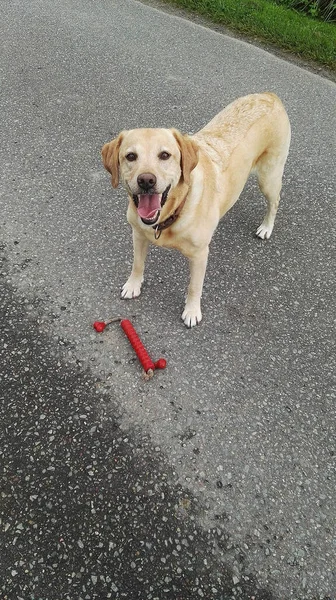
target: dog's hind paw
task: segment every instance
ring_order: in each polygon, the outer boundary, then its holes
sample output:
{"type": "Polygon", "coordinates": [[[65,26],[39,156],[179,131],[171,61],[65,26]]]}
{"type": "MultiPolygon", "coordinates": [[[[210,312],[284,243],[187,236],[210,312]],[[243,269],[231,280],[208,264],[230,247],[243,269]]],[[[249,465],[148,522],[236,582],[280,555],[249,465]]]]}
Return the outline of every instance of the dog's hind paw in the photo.
{"type": "Polygon", "coordinates": [[[273,229],[273,225],[270,225],[264,222],[259,226],[259,227],[256,232],[256,236],[260,238],[261,239],[269,239],[271,235],[273,229]]]}
{"type": "Polygon", "coordinates": [[[182,314],[182,321],[183,319],[185,325],[189,328],[191,328],[197,325],[201,322],[202,318],[201,308],[195,307],[197,308],[191,307],[190,308],[186,306],[184,311],[182,314]]]}
{"type": "Polygon", "coordinates": [[[121,297],[124,299],[130,299],[135,298],[139,296],[141,292],[141,289],[142,281],[134,278],[130,277],[123,287],[121,291],[121,297]]]}

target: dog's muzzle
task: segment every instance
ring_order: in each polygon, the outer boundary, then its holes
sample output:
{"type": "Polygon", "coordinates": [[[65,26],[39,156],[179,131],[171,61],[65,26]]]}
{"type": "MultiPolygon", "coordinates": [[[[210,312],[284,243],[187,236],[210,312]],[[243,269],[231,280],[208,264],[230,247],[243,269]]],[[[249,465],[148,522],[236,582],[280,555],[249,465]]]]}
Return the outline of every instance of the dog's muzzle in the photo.
{"type": "Polygon", "coordinates": [[[149,191],[148,193],[136,194],[132,194],[133,200],[135,205],[137,209],[138,214],[144,224],[149,225],[154,225],[159,218],[161,210],[165,203],[166,202],[171,185],[169,185],[162,194],[155,193],[154,191],[149,191]]]}

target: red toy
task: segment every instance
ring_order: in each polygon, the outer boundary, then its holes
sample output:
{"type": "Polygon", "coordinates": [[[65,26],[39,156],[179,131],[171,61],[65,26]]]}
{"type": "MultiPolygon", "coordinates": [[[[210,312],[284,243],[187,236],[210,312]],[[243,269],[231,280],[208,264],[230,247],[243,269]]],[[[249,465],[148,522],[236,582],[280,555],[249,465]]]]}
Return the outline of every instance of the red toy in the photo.
{"type": "Polygon", "coordinates": [[[149,355],[132,324],[128,319],[123,319],[120,317],[116,317],[106,322],[96,321],[93,325],[96,331],[100,333],[103,332],[107,325],[113,322],[119,321],[122,328],[128,338],[140,361],[145,371],[145,373],[148,379],[152,377],[155,369],[164,369],[166,366],[166,361],[163,357],[154,363],[149,355]]]}

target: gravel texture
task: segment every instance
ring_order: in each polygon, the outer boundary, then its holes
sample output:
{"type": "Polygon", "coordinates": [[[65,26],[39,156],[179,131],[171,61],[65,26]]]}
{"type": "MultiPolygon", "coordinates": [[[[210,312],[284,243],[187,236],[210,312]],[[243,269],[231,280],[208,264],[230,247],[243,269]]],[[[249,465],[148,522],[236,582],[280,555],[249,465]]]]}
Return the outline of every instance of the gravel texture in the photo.
{"type": "Polygon", "coordinates": [[[250,45],[134,1],[34,0],[28,3],[3,1],[0,11],[0,56],[2,133],[0,187],[1,220],[0,237],[3,247],[2,420],[1,464],[5,473],[1,509],[3,597],[8,599],[113,598],[199,598],[264,598],[306,600],[335,599],[335,336],[333,330],[335,310],[335,141],[334,84],[250,45]],[[220,225],[212,242],[203,298],[203,323],[189,332],[180,321],[188,275],[184,258],[172,252],[151,250],[142,296],[132,304],[119,299],[119,291],[129,274],[132,254],[124,191],[113,191],[100,159],[100,146],[122,129],[141,125],[174,126],[189,132],[197,130],[234,97],[267,89],[277,92],[286,105],[292,123],[293,140],[285,175],[282,200],[271,240],[267,244],[253,238],[264,211],[255,181],[250,180],[241,198],[220,225]],[[134,322],[153,358],[166,357],[168,368],[146,383],[127,340],[116,323],[99,336],[92,330],[92,321],[117,314],[136,315],[134,322]]]}
{"type": "MultiPolygon", "coordinates": [[[[0,545],[1,599],[77,600],[112,598],[180,599],[241,597],[250,598],[257,586],[254,576],[244,570],[244,549],[237,558],[240,571],[227,563],[228,539],[222,522],[207,530],[199,528],[197,516],[202,509],[189,492],[174,483],[175,474],[147,436],[122,426],[117,404],[111,396],[102,393],[100,380],[93,377],[79,365],[70,367],[64,359],[65,340],[50,344],[41,331],[38,318],[32,316],[32,308],[26,298],[21,297],[5,284],[2,275],[0,314],[1,405],[2,425],[0,440],[0,456],[2,475],[0,515],[1,533],[0,545]]],[[[259,588],[256,598],[271,600],[272,594],[259,588]]]]}

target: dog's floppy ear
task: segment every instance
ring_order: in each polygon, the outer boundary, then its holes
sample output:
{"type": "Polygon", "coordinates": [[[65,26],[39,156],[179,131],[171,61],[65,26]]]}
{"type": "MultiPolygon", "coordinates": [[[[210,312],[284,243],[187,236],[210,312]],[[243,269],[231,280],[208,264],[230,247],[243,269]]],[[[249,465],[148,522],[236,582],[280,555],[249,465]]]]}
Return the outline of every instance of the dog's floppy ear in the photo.
{"type": "Polygon", "coordinates": [[[185,183],[189,185],[190,181],[190,176],[191,172],[196,166],[198,162],[198,150],[196,144],[189,136],[181,134],[178,130],[173,130],[173,134],[180,148],[181,156],[181,167],[183,178],[185,183]]]}
{"type": "Polygon", "coordinates": [[[118,185],[119,181],[119,150],[124,134],[120,133],[117,138],[114,139],[110,142],[104,145],[101,152],[104,166],[111,174],[112,185],[115,189],[118,185]]]}

